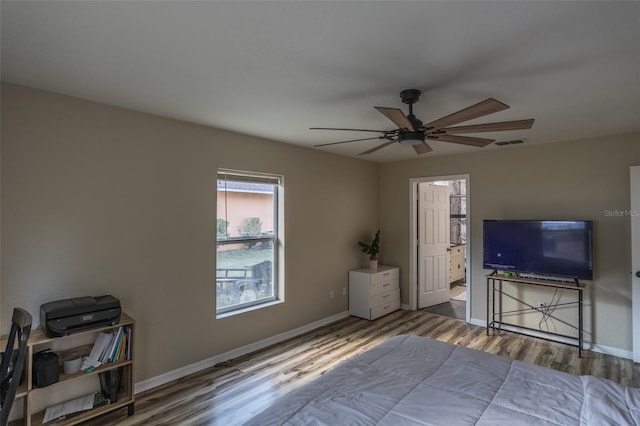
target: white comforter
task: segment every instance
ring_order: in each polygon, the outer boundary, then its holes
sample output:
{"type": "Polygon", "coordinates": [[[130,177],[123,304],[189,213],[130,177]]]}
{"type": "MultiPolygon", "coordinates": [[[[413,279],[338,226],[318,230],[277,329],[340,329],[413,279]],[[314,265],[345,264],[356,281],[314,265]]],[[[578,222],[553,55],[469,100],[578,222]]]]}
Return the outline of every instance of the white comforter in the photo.
{"type": "Polygon", "coordinates": [[[253,418],[245,425],[393,425],[484,425],[563,425],[640,425],[640,389],[625,387],[610,381],[589,376],[577,376],[491,354],[416,336],[397,336],[351,360],[346,361],[313,382],[283,397],[267,410],[253,418]]]}

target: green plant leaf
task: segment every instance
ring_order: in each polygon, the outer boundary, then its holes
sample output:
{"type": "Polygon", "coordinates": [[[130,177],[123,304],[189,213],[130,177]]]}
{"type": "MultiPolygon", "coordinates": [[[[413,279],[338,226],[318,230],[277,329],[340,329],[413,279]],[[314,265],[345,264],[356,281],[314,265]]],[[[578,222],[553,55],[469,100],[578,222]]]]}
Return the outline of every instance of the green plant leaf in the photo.
{"type": "Polygon", "coordinates": [[[373,240],[372,240],[371,244],[367,244],[361,241],[358,242],[362,252],[368,254],[372,257],[376,257],[379,252],[379,237],[380,231],[378,230],[373,240]]]}

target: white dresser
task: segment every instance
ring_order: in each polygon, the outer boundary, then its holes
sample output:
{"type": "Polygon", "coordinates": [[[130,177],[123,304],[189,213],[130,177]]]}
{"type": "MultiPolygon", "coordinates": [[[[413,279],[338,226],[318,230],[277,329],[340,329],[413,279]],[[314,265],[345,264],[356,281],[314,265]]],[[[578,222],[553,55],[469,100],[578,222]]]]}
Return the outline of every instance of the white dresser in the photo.
{"type": "Polygon", "coordinates": [[[450,248],[450,266],[449,270],[450,276],[450,283],[460,280],[466,277],[465,260],[465,245],[458,245],[450,248]]]}
{"type": "Polygon", "coordinates": [[[377,270],[373,270],[366,268],[349,271],[349,311],[350,315],[372,320],[397,310],[400,309],[399,267],[390,266],[379,266],[377,270]]]}

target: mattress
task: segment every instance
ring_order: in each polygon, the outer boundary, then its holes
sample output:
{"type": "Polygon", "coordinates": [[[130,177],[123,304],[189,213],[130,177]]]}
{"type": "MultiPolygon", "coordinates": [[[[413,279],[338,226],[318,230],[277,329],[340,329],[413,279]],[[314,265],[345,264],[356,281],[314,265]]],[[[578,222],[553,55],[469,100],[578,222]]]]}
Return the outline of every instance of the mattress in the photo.
{"type": "Polygon", "coordinates": [[[478,425],[483,426],[514,425],[640,425],[640,389],[626,387],[611,381],[590,376],[577,376],[487,353],[417,336],[402,335],[394,337],[364,353],[343,363],[307,385],[284,396],[263,412],[251,419],[246,425],[394,425],[478,425]]]}

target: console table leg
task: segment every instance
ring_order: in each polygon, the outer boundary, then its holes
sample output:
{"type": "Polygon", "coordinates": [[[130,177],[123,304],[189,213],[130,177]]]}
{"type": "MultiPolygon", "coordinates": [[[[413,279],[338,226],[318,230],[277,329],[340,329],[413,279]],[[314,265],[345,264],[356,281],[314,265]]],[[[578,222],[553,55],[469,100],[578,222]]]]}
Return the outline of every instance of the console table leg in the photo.
{"type": "Polygon", "coordinates": [[[582,356],[583,340],[583,291],[580,287],[578,290],[578,299],[579,297],[578,310],[579,322],[578,326],[579,328],[578,332],[579,354],[579,358],[583,357],[582,356]]]}
{"type": "Polygon", "coordinates": [[[134,414],[134,403],[132,403],[127,406],[127,412],[128,416],[133,416],[134,414]]]}
{"type": "Polygon", "coordinates": [[[490,297],[490,286],[489,282],[490,280],[491,279],[487,278],[486,283],[487,288],[486,293],[486,335],[489,336],[489,328],[491,323],[490,320],[490,313],[489,309],[490,303],[489,299],[490,297]]]}

